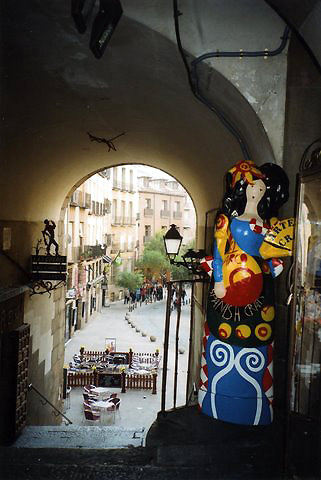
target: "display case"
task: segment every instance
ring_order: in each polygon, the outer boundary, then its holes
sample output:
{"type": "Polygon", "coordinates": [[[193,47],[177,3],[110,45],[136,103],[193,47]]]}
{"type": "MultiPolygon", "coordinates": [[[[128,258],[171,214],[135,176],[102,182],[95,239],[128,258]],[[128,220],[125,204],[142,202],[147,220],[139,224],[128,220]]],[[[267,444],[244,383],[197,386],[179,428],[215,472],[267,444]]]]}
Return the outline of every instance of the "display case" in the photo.
{"type": "Polygon", "coordinates": [[[319,139],[307,149],[302,159],[298,181],[296,240],[293,275],[294,283],[291,313],[291,330],[290,335],[291,341],[289,369],[289,426],[288,433],[290,470],[296,475],[308,474],[315,475],[320,473],[320,464],[319,453],[321,433],[320,427],[321,423],[321,147],[321,143],[319,139]],[[300,460],[302,449],[306,451],[305,465],[300,465],[300,460]]]}
{"type": "Polygon", "coordinates": [[[317,176],[304,178],[300,186],[300,199],[298,217],[295,282],[294,298],[295,302],[295,339],[292,377],[293,381],[291,392],[291,410],[315,418],[320,418],[321,382],[321,371],[320,367],[321,355],[321,173],[317,176]]]}

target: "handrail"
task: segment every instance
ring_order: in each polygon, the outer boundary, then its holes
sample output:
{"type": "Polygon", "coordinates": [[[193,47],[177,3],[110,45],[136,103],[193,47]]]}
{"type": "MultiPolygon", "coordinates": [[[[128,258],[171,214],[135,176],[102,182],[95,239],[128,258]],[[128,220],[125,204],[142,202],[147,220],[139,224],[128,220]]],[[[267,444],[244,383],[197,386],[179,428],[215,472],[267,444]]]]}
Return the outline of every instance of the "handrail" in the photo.
{"type": "MultiPolygon", "coordinates": [[[[161,414],[165,414],[166,410],[166,393],[167,379],[168,361],[169,339],[171,319],[172,284],[179,284],[179,298],[182,298],[182,287],[183,283],[188,283],[192,285],[191,307],[189,341],[189,348],[187,374],[186,397],[186,404],[187,406],[190,396],[188,392],[189,380],[191,369],[192,347],[192,332],[194,327],[195,317],[194,307],[197,304],[204,314],[205,312],[201,305],[197,300],[194,293],[194,285],[197,283],[205,283],[208,281],[203,278],[196,278],[198,279],[173,280],[166,282],[167,288],[167,300],[164,333],[163,365],[162,380],[161,403],[161,414]]],[[[179,302],[177,306],[176,330],[175,343],[175,353],[173,399],[173,409],[176,409],[177,391],[178,359],[178,347],[180,323],[181,311],[179,302]]]]}
{"type": "Polygon", "coordinates": [[[42,405],[44,405],[48,404],[55,410],[54,415],[56,416],[60,415],[65,419],[66,419],[68,423],[65,424],[68,425],[74,423],[60,411],[39,391],[36,387],[35,388],[31,382],[28,386],[28,390],[34,389],[33,390],[46,402],[44,404],[41,400],[42,405]]]}

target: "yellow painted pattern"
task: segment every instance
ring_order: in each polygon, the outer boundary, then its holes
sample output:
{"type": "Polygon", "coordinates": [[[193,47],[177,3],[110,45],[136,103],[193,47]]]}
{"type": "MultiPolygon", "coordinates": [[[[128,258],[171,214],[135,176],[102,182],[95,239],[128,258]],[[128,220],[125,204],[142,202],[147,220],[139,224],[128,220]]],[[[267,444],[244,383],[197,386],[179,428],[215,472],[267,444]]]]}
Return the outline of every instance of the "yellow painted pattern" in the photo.
{"type": "Polygon", "coordinates": [[[239,325],[236,329],[236,333],[239,338],[244,338],[244,339],[248,338],[251,334],[251,330],[249,326],[245,325],[239,325]]]}
{"type": "Polygon", "coordinates": [[[267,233],[261,246],[260,251],[262,258],[266,259],[274,257],[283,257],[292,255],[293,243],[294,232],[295,218],[288,218],[290,219],[280,220],[274,223],[272,227],[267,233]]]}
{"type": "Polygon", "coordinates": [[[266,306],[262,309],[261,313],[262,319],[265,321],[269,322],[273,320],[275,316],[275,308],[272,306],[266,306]]]}
{"type": "Polygon", "coordinates": [[[219,332],[219,336],[220,334],[221,338],[228,338],[231,334],[232,330],[230,325],[226,323],[221,323],[218,330],[219,332]]]}
{"type": "Polygon", "coordinates": [[[258,325],[257,325],[255,329],[255,333],[256,337],[263,341],[265,341],[270,338],[272,333],[272,329],[270,325],[266,323],[262,323],[258,325]]]}

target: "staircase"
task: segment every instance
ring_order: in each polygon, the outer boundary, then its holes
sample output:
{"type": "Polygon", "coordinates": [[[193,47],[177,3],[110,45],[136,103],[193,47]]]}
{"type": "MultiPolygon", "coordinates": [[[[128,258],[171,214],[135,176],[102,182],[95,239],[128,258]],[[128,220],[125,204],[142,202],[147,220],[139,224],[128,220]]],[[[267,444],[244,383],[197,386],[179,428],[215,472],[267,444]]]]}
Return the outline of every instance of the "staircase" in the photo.
{"type": "Polygon", "coordinates": [[[199,413],[196,407],[186,407],[160,414],[146,435],[143,429],[124,429],[114,426],[108,427],[88,426],[48,427],[27,427],[13,446],[0,448],[0,480],[194,480],[278,480],[285,478],[282,471],[282,447],[283,435],[282,426],[277,422],[269,426],[256,427],[227,424],[217,421],[199,413]]]}
{"type": "MultiPolygon", "coordinates": [[[[0,447],[0,463],[1,467],[0,476],[1,480],[183,480],[197,480],[212,479],[211,470],[207,467],[203,468],[198,466],[185,467],[172,465],[154,465],[154,452],[153,448],[143,447],[115,449],[51,448],[30,448],[0,447]]],[[[224,477],[214,476],[216,480],[220,480],[224,477]]]]}
{"type": "Polygon", "coordinates": [[[143,446],[144,440],[144,429],[126,429],[114,426],[103,427],[99,426],[82,426],[76,425],[74,426],[33,426],[25,427],[22,434],[12,446],[16,448],[78,448],[95,449],[118,448],[143,446]]]}

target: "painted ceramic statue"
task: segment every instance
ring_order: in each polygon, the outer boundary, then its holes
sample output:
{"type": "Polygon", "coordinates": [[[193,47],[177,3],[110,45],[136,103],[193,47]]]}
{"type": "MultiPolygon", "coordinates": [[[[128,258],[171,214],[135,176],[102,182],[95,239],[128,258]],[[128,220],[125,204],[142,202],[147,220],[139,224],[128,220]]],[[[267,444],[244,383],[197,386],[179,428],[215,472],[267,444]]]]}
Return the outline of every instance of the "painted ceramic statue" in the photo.
{"type": "Polygon", "coordinates": [[[203,343],[201,382],[199,393],[199,404],[202,412],[210,416],[227,422],[251,425],[261,425],[271,423],[273,416],[273,334],[275,318],[274,293],[273,279],[283,270],[283,263],[278,257],[291,255],[294,219],[278,221],[277,216],[278,209],[287,201],[289,181],[282,168],[274,164],[266,164],[257,168],[252,161],[241,161],[227,173],[227,191],[223,201],[222,211],[217,218],[213,259],[213,283],[210,290],[203,343]]]}

